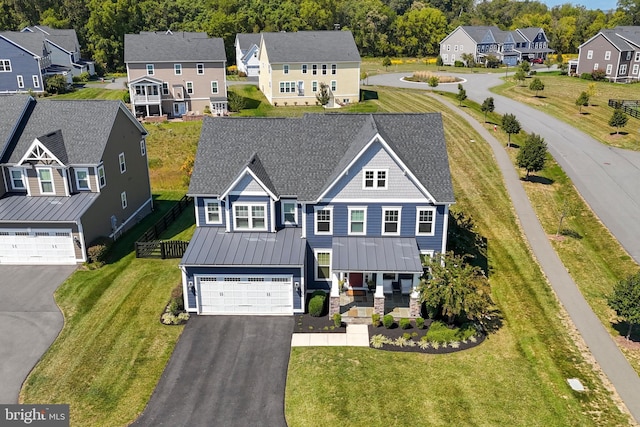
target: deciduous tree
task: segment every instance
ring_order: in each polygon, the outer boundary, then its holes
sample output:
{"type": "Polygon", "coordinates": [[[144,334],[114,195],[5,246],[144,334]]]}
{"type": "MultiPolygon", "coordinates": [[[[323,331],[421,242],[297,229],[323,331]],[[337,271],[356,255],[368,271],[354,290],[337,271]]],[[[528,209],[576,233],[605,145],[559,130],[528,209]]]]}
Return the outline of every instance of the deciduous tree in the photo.
{"type": "Polygon", "coordinates": [[[608,304],[629,326],[626,336],[627,341],[630,338],[633,326],[640,323],[640,273],[636,273],[620,281],[614,286],[612,294],[608,298],[608,304]]]}
{"type": "Polygon", "coordinates": [[[507,113],[503,115],[502,120],[502,127],[508,135],[508,142],[507,146],[510,147],[510,140],[511,134],[517,134],[521,131],[521,126],[515,115],[507,113]]]}
{"type": "Polygon", "coordinates": [[[547,146],[542,137],[531,132],[526,138],[516,157],[517,166],[526,170],[526,175],[525,179],[529,179],[530,173],[539,171],[544,168],[547,154],[547,146]]]}
{"type": "Polygon", "coordinates": [[[529,86],[529,89],[535,91],[535,96],[538,97],[538,92],[544,90],[544,83],[540,79],[536,77],[531,82],[529,86]]]}
{"type": "Polygon", "coordinates": [[[576,100],[575,103],[579,108],[579,113],[581,113],[581,108],[584,106],[588,106],[589,104],[589,96],[587,92],[583,91],[576,100]]]}
{"type": "Polygon", "coordinates": [[[615,109],[608,123],[610,127],[616,127],[616,134],[619,134],[619,130],[620,128],[625,126],[628,120],[628,118],[621,109],[615,109]]]}
{"type": "Polygon", "coordinates": [[[459,106],[462,106],[462,102],[467,99],[466,90],[464,89],[462,84],[458,84],[458,92],[456,96],[456,99],[459,100],[459,106]]]}
{"type": "Polygon", "coordinates": [[[382,61],[382,66],[384,66],[387,71],[388,69],[388,68],[391,64],[391,59],[387,56],[385,56],[382,61]]]}
{"type": "Polygon", "coordinates": [[[481,111],[484,113],[485,123],[487,119],[487,113],[492,113],[495,109],[494,101],[493,97],[489,97],[484,100],[482,105],[481,106],[481,111]]]}

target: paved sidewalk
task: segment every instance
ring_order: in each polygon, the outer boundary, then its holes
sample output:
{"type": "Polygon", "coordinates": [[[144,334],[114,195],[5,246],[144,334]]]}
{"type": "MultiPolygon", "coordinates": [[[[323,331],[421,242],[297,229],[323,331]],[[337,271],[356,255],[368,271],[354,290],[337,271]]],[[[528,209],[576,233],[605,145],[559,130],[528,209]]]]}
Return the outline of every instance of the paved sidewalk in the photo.
{"type": "Polygon", "coordinates": [[[354,324],[352,325],[347,325],[346,333],[297,333],[293,334],[291,342],[291,347],[318,346],[352,346],[369,347],[369,342],[368,325],[354,324]]]}
{"type": "Polygon", "coordinates": [[[552,247],[546,234],[542,228],[522,185],[519,176],[501,143],[494,138],[490,132],[473,118],[443,98],[431,95],[466,121],[490,144],[503,175],[506,187],[511,198],[518,218],[535,256],[547,279],[598,363],[613,385],[636,421],[640,423],[640,378],[630,365],[600,321],[595,315],[552,247]]]}

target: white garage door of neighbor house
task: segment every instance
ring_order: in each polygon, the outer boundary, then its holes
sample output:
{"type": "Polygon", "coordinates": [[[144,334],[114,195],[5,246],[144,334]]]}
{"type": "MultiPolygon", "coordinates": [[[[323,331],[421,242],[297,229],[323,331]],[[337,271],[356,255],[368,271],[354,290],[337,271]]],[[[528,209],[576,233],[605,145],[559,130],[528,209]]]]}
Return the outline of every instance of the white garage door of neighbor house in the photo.
{"type": "Polygon", "coordinates": [[[44,229],[0,229],[0,264],[75,264],[76,262],[74,245],[71,230],[57,229],[52,230],[44,229]]]}
{"type": "Polygon", "coordinates": [[[200,314],[245,314],[274,315],[293,314],[293,285],[291,276],[238,277],[218,276],[214,277],[199,277],[197,293],[200,314]]]}

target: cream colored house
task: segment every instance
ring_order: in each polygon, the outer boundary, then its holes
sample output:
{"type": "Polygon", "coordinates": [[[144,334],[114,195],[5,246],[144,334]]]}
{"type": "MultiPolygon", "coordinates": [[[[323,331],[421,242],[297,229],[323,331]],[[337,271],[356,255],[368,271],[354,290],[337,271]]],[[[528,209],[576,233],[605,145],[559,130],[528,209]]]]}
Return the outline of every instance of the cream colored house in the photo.
{"type": "Polygon", "coordinates": [[[219,38],[209,38],[206,33],[168,32],[145,32],[138,34],[126,34],[124,39],[125,57],[132,112],[138,117],[159,116],[179,117],[191,113],[203,113],[208,106],[213,114],[224,115],[227,111],[226,75],[225,71],[226,57],[223,40],[219,38]]]}
{"type": "Polygon", "coordinates": [[[359,101],[360,66],[361,59],[351,32],[347,31],[303,31],[297,32],[262,33],[258,58],[260,63],[259,76],[259,88],[273,106],[296,105],[313,105],[317,103],[316,95],[319,91],[322,83],[327,84],[330,97],[327,107],[335,107],[359,101]]]}

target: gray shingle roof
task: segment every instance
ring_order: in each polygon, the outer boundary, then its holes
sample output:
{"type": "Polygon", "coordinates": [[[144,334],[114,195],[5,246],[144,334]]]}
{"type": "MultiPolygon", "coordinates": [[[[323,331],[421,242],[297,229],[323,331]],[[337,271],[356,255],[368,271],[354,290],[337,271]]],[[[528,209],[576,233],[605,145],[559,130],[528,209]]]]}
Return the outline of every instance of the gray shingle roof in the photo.
{"type": "Polygon", "coordinates": [[[493,34],[493,31],[500,31],[498,27],[492,26],[462,26],[462,29],[477,43],[481,43],[484,38],[489,31],[493,34]]]}
{"type": "Polygon", "coordinates": [[[4,95],[0,97],[0,160],[1,158],[6,146],[18,126],[18,122],[27,107],[29,102],[33,101],[29,95],[4,95]]]}
{"type": "Polygon", "coordinates": [[[121,105],[121,101],[95,100],[42,100],[37,102],[24,130],[21,135],[14,149],[8,155],[7,163],[17,163],[24,155],[35,139],[43,137],[60,153],[63,145],[69,164],[98,164],[101,160],[103,152],[121,105]],[[59,132],[47,137],[55,131],[59,132]]]}
{"type": "Polygon", "coordinates": [[[301,118],[215,118],[205,117],[202,129],[189,190],[190,195],[221,195],[257,153],[263,170],[268,176],[276,194],[294,196],[303,201],[315,201],[338,176],[361,149],[378,133],[435,199],[439,203],[453,203],[454,199],[441,115],[437,113],[424,114],[308,114],[301,118]]]}
{"type": "Polygon", "coordinates": [[[520,28],[516,31],[518,31],[529,41],[533,41],[541,30],[541,28],[539,27],[527,27],[525,28],[520,28]]]}
{"type": "Polygon", "coordinates": [[[268,32],[262,33],[262,43],[265,43],[269,60],[272,63],[325,62],[360,62],[361,59],[351,31],[300,31],[298,32],[282,32],[272,33],[268,32]]]}
{"type": "Polygon", "coordinates": [[[238,33],[236,36],[236,40],[239,45],[240,49],[243,53],[254,45],[259,46],[261,39],[261,33],[238,33]]]}
{"type": "Polygon", "coordinates": [[[27,50],[31,53],[40,57],[46,56],[44,43],[45,37],[44,33],[38,32],[24,32],[7,31],[3,32],[0,32],[0,36],[1,36],[9,40],[27,50]]]}
{"type": "Polygon", "coordinates": [[[124,55],[125,63],[140,62],[204,61],[226,61],[226,55],[222,38],[208,38],[205,33],[188,33],[178,32],[171,34],[146,32],[138,34],[125,34],[124,43],[124,55]]]}

